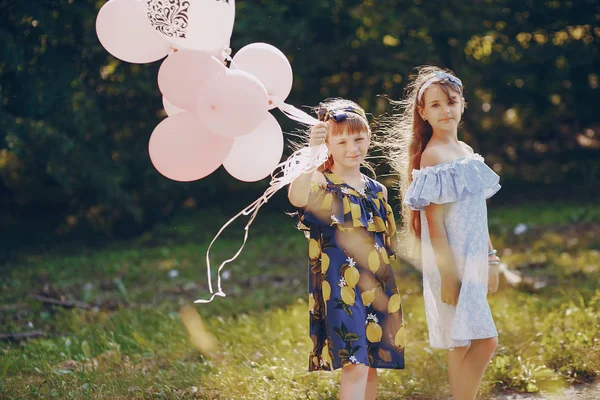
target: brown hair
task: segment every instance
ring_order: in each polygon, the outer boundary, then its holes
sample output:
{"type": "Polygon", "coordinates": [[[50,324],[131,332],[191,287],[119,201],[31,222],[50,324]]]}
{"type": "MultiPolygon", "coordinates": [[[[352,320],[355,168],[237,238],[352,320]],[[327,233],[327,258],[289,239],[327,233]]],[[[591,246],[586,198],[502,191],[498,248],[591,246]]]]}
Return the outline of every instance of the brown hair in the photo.
{"type": "MultiPolygon", "coordinates": [[[[420,168],[422,154],[432,136],[433,131],[429,122],[423,120],[418,111],[424,107],[423,96],[419,100],[418,93],[423,85],[438,74],[443,72],[454,75],[452,71],[433,66],[422,66],[417,68],[417,74],[411,77],[407,85],[405,99],[401,101],[391,102],[401,113],[390,117],[381,123],[383,137],[379,145],[384,147],[387,160],[392,168],[399,176],[399,188],[403,198],[412,181],[412,171],[420,168]]],[[[420,212],[412,210],[402,202],[402,233],[407,234],[413,234],[419,239],[421,232],[420,212]]],[[[436,83],[450,99],[452,91],[458,90],[462,97],[462,88],[445,79],[436,83]]]]}

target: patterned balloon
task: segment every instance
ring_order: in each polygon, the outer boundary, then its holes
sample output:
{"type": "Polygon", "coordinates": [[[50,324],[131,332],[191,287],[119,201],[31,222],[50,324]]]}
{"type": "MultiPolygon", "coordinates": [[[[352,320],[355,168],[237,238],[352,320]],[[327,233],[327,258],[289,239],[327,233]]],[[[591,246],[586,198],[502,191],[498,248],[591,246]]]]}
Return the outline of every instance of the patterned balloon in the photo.
{"type": "Polygon", "coordinates": [[[151,25],[176,47],[198,50],[211,51],[222,49],[228,46],[233,28],[235,16],[235,0],[147,0],[147,15],[151,25]]]}

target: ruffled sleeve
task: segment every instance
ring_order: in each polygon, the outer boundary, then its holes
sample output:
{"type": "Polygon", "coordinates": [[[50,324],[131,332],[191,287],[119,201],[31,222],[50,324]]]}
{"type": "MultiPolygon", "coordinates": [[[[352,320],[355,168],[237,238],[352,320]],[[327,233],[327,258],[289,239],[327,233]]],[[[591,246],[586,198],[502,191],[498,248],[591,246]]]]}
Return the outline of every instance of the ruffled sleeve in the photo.
{"type": "Polygon", "coordinates": [[[305,231],[309,231],[311,227],[316,227],[324,225],[327,221],[323,212],[324,209],[330,209],[333,202],[333,198],[326,188],[313,181],[311,181],[308,203],[306,207],[298,209],[299,222],[298,223],[298,229],[305,231]]]}
{"type": "Polygon", "coordinates": [[[413,170],[412,174],[413,180],[406,193],[404,203],[414,210],[421,211],[431,203],[440,204],[455,202],[470,194],[483,192],[486,199],[494,195],[501,187],[499,183],[499,176],[484,163],[484,159],[478,153],[452,161],[429,167],[425,167],[419,170],[413,170]]]}

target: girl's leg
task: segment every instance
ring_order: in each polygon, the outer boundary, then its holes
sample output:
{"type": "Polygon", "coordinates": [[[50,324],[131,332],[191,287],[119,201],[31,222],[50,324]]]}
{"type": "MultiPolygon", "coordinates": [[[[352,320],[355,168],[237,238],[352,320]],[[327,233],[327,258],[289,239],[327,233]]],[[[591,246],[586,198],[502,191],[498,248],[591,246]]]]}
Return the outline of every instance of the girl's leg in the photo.
{"type": "Polygon", "coordinates": [[[376,398],[377,380],[377,369],[373,368],[369,368],[368,371],[367,381],[365,395],[365,400],[375,400],[376,398]]]}
{"type": "Polygon", "coordinates": [[[367,385],[367,381],[369,373],[369,367],[362,364],[345,365],[342,369],[340,388],[340,400],[361,400],[365,399],[365,394],[367,385]]]}
{"type": "Polygon", "coordinates": [[[463,347],[456,347],[448,352],[448,371],[451,394],[455,400],[462,399],[461,394],[459,392],[463,385],[461,381],[460,374],[462,370],[461,366],[468,351],[471,346],[467,346],[463,347]]]}
{"type": "Polygon", "coordinates": [[[455,400],[471,400],[475,399],[479,385],[493,355],[499,340],[495,337],[493,338],[472,340],[470,346],[457,348],[449,352],[449,375],[451,390],[453,396],[455,400]]]}

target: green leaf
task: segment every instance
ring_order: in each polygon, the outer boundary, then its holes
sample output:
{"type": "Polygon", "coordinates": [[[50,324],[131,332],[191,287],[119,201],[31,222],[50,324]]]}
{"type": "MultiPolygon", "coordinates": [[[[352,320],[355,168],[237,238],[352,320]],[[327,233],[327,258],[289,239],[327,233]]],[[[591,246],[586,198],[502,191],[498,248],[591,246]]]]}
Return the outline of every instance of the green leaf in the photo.
{"type": "Polygon", "coordinates": [[[342,332],[344,336],[348,333],[348,330],[346,326],[342,320],[341,327],[341,332],[342,332]]]}
{"type": "Polygon", "coordinates": [[[346,315],[350,316],[354,315],[352,313],[352,310],[347,306],[349,305],[344,304],[343,307],[343,309],[346,314],[346,315]]]}
{"type": "Polygon", "coordinates": [[[336,335],[342,340],[344,340],[344,335],[340,330],[339,328],[335,327],[333,329],[336,335]]]}
{"type": "Polygon", "coordinates": [[[348,351],[344,349],[342,349],[338,351],[338,357],[342,359],[342,360],[347,359],[351,356],[350,355],[348,351]]]}
{"type": "Polygon", "coordinates": [[[345,336],[346,340],[349,341],[354,341],[359,340],[359,335],[355,333],[347,333],[345,336]]]}

